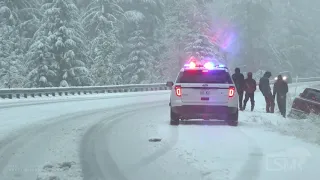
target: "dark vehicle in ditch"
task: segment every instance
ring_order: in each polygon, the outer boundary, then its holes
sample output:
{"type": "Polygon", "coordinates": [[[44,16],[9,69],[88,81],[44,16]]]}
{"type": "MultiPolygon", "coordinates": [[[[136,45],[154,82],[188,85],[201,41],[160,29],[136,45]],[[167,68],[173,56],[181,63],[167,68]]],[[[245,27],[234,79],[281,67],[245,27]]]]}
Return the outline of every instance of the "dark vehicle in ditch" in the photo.
{"type": "Polygon", "coordinates": [[[291,110],[288,116],[294,118],[305,118],[309,115],[311,114],[320,115],[320,87],[309,87],[311,88],[306,88],[299,96],[294,99],[291,110]]]}

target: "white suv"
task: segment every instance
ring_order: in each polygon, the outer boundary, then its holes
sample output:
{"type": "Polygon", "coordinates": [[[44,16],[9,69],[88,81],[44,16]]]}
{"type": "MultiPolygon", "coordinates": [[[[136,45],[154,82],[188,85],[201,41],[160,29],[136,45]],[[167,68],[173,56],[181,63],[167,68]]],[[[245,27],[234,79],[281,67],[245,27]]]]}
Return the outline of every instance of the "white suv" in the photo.
{"type": "Polygon", "coordinates": [[[170,125],[179,125],[180,119],[186,120],[189,119],[203,119],[207,120],[210,119],[225,120],[230,126],[238,126],[238,95],[233,81],[227,68],[221,65],[215,66],[211,63],[204,63],[204,65],[198,64],[192,62],[181,69],[176,79],[175,83],[171,82],[167,82],[167,86],[171,87],[170,104],[170,125]]]}

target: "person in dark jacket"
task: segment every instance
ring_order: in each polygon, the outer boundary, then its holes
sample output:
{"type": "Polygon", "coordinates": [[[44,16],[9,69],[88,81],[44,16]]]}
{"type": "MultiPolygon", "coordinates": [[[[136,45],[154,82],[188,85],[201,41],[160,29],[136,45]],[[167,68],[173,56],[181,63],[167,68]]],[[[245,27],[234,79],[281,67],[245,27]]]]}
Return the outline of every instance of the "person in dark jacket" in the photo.
{"type": "Polygon", "coordinates": [[[278,107],[282,116],[285,117],[286,117],[286,95],[288,92],[288,86],[287,82],[283,80],[282,75],[278,75],[278,78],[274,85],[273,92],[273,98],[274,100],[277,95],[277,101],[278,107]]]}
{"type": "Polygon", "coordinates": [[[244,86],[245,96],[243,106],[243,110],[245,110],[246,106],[247,103],[250,98],[251,104],[251,111],[255,110],[254,109],[255,104],[254,95],[254,94],[256,90],[256,85],[257,85],[255,80],[252,77],[252,73],[250,72],[248,72],[247,77],[244,81],[244,86]]]}
{"type": "Polygon", "coordinates": [[[241,111],[243,108],[242,103],[243,99],[244,81],[244,76],[241,72],[240,74],[240,68],[235,68],[235,72],[232,76],[232,78],[235,84],[237,91],[237,92],[239,96],[239,107],[241,111]]]}
{"type": "Polygon", "coordinates": [[[271,72],[267,71],[268,72],[265,72],[264,76],[260,79],[259,84],[259,88],[265,98],[266,106],[266,112],[269,113],[274,113],[274,107],[275,105],[273,96],[271,90],[269,79],[272,75],[271,72]]]}

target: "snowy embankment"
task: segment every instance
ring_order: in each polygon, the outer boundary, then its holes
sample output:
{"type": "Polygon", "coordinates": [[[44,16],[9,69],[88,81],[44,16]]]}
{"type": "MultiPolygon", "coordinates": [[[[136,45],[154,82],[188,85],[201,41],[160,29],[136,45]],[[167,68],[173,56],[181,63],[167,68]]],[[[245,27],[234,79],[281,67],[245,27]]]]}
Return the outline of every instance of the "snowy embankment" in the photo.
{"type": "MultiPolygon", "coordinates": [[[[320,144],[320,116],[311,115],[306,119],[300,119],[282,118],[280,114],[276,103],[275,114],[265,114],[265,104],[258,104],[256,110],[258,112],[244,112],[245,119],[245,123],[248,123],[252,125],[256,125],[260,126],[262,125],[269,130],[274,131],[280,132],[282,134],[296,137],[308,142],[313,143],[320,144]]],[[[293,100],[301,93],[302,93],[305,88],[319,85],[320,83],[316,82],[317,83],[305,83],[297,85],[295,84],[290,87],[289,92],[287,98],[287,114],[290,112],[293,100]]],[[[259,96],[256,102],[263,102],[263,97],[259,96]]]]}

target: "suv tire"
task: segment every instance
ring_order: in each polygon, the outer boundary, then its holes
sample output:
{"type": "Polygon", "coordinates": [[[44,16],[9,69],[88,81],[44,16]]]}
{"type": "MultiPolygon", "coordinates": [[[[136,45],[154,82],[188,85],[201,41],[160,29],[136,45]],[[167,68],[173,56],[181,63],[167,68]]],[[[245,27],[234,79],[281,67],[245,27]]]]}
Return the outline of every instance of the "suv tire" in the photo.
{"type": "Polygon", "coordinates": [[[239,112],[238,109],[236,113],[229,114],[228,117],[227,121],[228,125],[233,126],[238,126],[238,120],[239,112]]]}
{"type": "Polygon", "coordinates": [[[173,112],[171,108],[170,110],[170,125],[174,125],[175,126],[179,125],[179,115],[173,112]]]}

